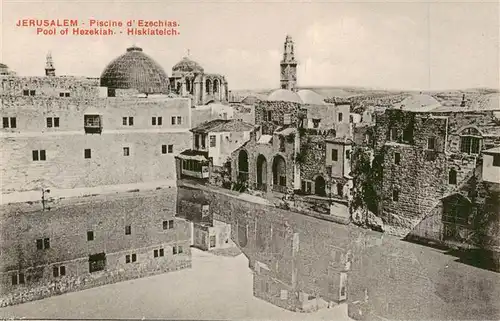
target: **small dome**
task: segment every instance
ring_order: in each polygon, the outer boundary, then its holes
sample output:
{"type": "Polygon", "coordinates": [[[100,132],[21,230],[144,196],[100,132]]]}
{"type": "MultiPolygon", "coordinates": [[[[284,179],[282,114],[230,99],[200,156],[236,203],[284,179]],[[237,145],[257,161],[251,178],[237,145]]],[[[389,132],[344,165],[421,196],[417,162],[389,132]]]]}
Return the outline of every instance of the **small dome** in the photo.
{"type": "Polygon", "coordinates": [[[0,63],[0,75],[7,75],[9,74],[9,70],[8,66],[2,63],[0,63]]]}
{"type": "Polygon", "coordinates": [[[494,93],[490,94],[484,95],[474,101],[469,108],[471,110],[500,110],[500,94],[498,93],[494,93]]]}
{"type": "Polygon", "coordinates": [[[204,70],[199,63],[196,62],[187,57],[184,57],[181,61],[174,65],[172,69],[172,73],[180,72],[181,73],[190,73],[188,72],[197,73],[204,73],[204,70]]]}
{"type": "Polygon", "coordinates": [[[136,89],[141,93],[168,93],[169,85],[168,76],[160,65],[150,57],[143,53],[142,48],[134,47],[127,48],[127,52],[110,62],[101,74],[100,85],[104,87],[123,89],[136,89]]]}
{"type": "Polygon", "coordinates": [[[298,94],[293,92],[294,91],[283,89],[279,89],[274,91],[268,96],[267,100],[270,101],[279,101],[292,102],[302,104],[302,101],[298,94]]]}
{"type": "Polygon", "coordinates": [[[323,105],[325,104],[324,99],[324,97],[313,91],[308,89],[303,89],[305,90],[300,90],[296,93],[301,99],[304,104],[319,105],[323,105]]]}
{"type": "Polygon", "coordinates": [[[394,107],[404,110],[419,111],[423,112],[432,110],[436,108],[441,107],[441,105],[436,99],[429,95],[423,94],[413,94],[406,98],[401,102],[394,107]]]}

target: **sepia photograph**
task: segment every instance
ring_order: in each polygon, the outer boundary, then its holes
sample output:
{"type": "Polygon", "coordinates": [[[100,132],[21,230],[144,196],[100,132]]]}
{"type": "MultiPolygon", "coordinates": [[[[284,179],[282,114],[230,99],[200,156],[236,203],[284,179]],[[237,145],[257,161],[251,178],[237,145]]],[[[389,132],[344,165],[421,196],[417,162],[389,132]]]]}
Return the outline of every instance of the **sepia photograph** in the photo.
{"type": "Polygon", "coordinates": [[[341,321],[434,320],[500,320],[500,1],[401,0],[332,1],[274,0],[85,0],[0,0],[0,190],[0,320],[337,320],[341,321]]]}

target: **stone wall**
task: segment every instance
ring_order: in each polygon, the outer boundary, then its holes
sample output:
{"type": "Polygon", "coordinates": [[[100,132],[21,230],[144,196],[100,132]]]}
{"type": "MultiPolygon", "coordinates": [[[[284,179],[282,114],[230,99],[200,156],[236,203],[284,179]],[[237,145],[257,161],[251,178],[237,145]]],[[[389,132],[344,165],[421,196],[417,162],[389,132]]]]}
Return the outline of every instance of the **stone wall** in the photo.
{"type": "Polygon", "coordinates": [[[0,95],[7,95],[19,97],[23,96],[23,90],[35,90],[35,97],[40,96],[59,97],[61,92],[70,93],[70,97],[75,97],[88,99],[91,98],[95,98],[99,96],[99,78],[92,78],[65,76],[58,76],[54,77],[1,77],[2,85],[0,88],[0,95]]]}
{"type": "Polygon", "coordinates": [[[301,105],[299,103],[280,101],[259,101],[255,106],[255,124],[262,125],[262,134],[272,134],[277,127],[284,125],[284,114],[290,114],[290,124],[295,127],[297,127],[299,122],[300,108],[301,105]],[[267,119],[267,111],[271,111],[272,115],[272,119],[270,120],[267,119]]]}
{"type": "Polygon", "coordinates": [[[133,278],[160,273],[190,266],[190,228],[187,222],[175,219],[176,207],[176,189],[168,189],[145,192],[133,192],[118,194],[56,200],[50,203],[50,210],[42,211],[40,203],[19,203],[1,206],[0,234],[2,238],[0,244],[2,259],[0,265],[1,305],[16,304],[53,295],[133,278]],[[89,254],[106,253],[106,266],[104,271],[89,273],[89,254]],[[12,285],[12,275],[24,272],[25,284],[12,285]],[[36,239],[49,239],[50,245],[49,249],[37,249],[36,239]],[[53,277],[53,267],[65,266],[65,276],[53,277]],[[137,254],[137,262],[125,263],[125,255],[137,254]],[[173,254],[172,246],[183,246],[183,254],[173,254]],[[172,228],[164,230],[163,221],[173,220],[172,228]],[[154,257],[154,250],[164,249],[164,257],[154,257]],[[93,231],[93,240],[88,240],[88,231],[93,231]],[[130,234],[126,234],[126,226],[130,226],[130,234]]]}

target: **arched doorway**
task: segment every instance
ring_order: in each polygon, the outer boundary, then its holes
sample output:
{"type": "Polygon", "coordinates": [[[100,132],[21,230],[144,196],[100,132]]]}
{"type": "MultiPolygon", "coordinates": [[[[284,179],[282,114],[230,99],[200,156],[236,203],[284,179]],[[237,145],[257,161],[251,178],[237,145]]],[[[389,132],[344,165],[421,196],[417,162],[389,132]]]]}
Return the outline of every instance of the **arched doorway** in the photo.
{"type": "Polygon", "coordinates": [[[276,155],[273,160],[273,164],[272,168],[273,172],[273,187],[276,191],[281,192],[286,192],[287,179],[286,172],[286,163],[284,158],[280,155],[276,155]]]}
{"type": "Polygon", "coordinates": [[[469,199],[462,195],[457,193],[447,197],[442,200],[443,208],[442,215],[442,219],[444,226],[444,233],[443,238],[446,240],[451,240],[459,242],[466,240],[468,238],[469,228],[469,221],[472,210],[472,204],[469,199]]]}
{"type": "Polygon", "coordinates": [[[315,180],[315,194],[319,196],[326,196],[326,193],[325,188],[326,184],[324,178],[321,176],[317,176],[315,180]]]}
{"type": "Polygon", "coordinates": [[[248,161],[248,155],[246,151],[242,149],[239,153],[238,158],[238,179],[241,181],[248,181],[248,168],[249,170],[248,161]]]}
{"type": "Polygon", "coordinates": [[[266,191],[267,189],[267,161],[265,157],[261,154],[257,157],[256,167],[257,171],[257,184],[256,189],[259,190],[266,191]]]}

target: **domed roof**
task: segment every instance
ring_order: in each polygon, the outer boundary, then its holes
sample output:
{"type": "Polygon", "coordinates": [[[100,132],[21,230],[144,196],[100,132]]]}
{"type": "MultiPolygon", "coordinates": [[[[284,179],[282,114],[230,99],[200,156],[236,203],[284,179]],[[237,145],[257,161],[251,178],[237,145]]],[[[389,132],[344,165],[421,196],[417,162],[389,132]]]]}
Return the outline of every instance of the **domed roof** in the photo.
{"type": "Polygon", "coordinates": [[[298,94],[290,90],[283,89],[279,89],[274,91],[268,96],[267,100],[270,101],[281,101],[292,102],[301,104],[303,102],[302,101],[298,94]]]}
{"type": "Polygon", "coordinates": [[[297,94],[301,99],[304,104],[320,105],[324,105],[325,104],[324,99],[324,97],[317,93],[311,90],[308,89],[298,90],[297,94]]]}
{"type": "Polygon", "coordinates": [[[161,66],[150,57],[143,53],[142,48],[133,46],[127,49],[126,53],[118,57],[108,64],[101,75],[100,84],[105,87],[124,89],[136,89],[142,93],[168,93],[169,80],[167,75],[161,66]]]}
{"type": "Polygon", "coordinates": [[[423,112],[432,110],[436,108],[441,107],[441,105],[436,99],[429,95],[423,94],[412,94],[394,107],[398,108],[398,109],[414,111],[419,111],[423,112]]]}
{"type": "Polygon", "coordinates": [[[491,93],[493,94],[489,94],[481,96],[474,101],[471,105],[469,109],[472,110],[500,110],[500,94],[498,93],[491,93]]]}
{"type": "Polygon", "coordinates": [[[194,61],[187,57],[184,57],[184,58],[175,65],[174,65],[172,69],[172,73],[179,72],[183,73],[188,72],[199,73],[203,73],[204,71],[203,67],[198,63],[194,61]]]}
{"type": "Polygon", "coordinates": [[[9,70],[8,66],[2,63],[0,63],[0,75],[7,75],[9,74],[9,70]]]}

